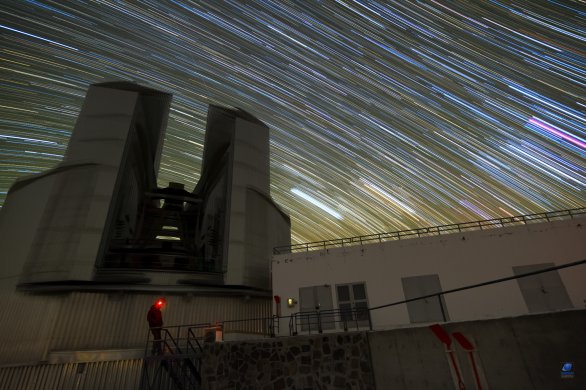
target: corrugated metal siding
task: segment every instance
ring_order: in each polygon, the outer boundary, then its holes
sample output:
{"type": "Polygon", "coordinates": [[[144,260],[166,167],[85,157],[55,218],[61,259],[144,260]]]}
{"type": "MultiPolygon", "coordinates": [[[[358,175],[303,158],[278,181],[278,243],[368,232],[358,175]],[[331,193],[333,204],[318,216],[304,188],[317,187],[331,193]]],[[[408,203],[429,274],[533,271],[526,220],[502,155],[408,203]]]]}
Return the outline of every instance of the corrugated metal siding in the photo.
{"type": "MultiPolygon", "coordinates": [[[[140,348],[145,346],[148,329],[146,314],[151,305],[160,295],[141,293],[93,293],[76,292],[62,295],[28,295],[17,293],[3,295],[2,319],[0,319],[0,365],[45,361],[49,352],[58,351],[140,348]]],[[[165,326],[202,323],[208,322],[263,317],[271,317],[271,302],[269,298],[256,298],[209,296],[190,296],[167,295],[167,304],[163,311],[165,326]]],[[[249,324],[236,327],[245,330],[253,330],[259,326],[249,324]]]]}
{"type": "Polygon", "coordinates": [[[98,390],[110,390],[114,389],[127,390],[134,390],[139,389],[143,364],[142,360],[125,360],[108,362],[49,365],[39,365],[4,368],[0,368],[0,389],[21,390],[67,390],[71,389],[98,390]]]}
{"type": "MultiPolygon", "coordinates": [[[[157,295],[134,294],[114,295],[101,294],[73,293],[70,299],[63,303],[60,318],[54,333],[54,342],[51,346],[51,350],[68,350],[114,348],[134,348],[144,346],[148,330],[146,314],[157,295]]],[[[254,299],[246,300],[242,298],[226,297],[193,297],[189,298],[168,295],[166,307],[162,310],[165,326],[189,324],[226,320],[270,316],[270,301],[266,299],[254,299]]]]}
{"type": "Polygon", "coordinates": [[[58,311],[63,297],[51,296],[35,296],[26,294],[2,293],[0,297],[2,304],[0,320],[0,365],[18,362],[29,362],[42,360],[42,356],[49,347],[52,338],[51,334],[56,320],[58,311]]]}

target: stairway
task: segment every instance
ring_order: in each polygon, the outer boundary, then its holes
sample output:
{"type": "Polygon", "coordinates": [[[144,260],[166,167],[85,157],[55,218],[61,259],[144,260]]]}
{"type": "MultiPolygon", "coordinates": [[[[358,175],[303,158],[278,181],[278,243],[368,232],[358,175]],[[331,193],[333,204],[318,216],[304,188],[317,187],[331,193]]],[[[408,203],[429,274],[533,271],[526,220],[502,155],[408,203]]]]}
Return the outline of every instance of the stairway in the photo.
{"type": "Polygon", "coordinates": [[[151,334],[147,343],[146,353],[144,357],[143,372],[140,390],[188,390],[201,388],[201,365],[202,349],[199,341],[189,328],[185,337],[173,337],[168,329],[161,329],[162,341],[162,353],[156,353],[149,356],[150,346],[153,341],[151,334]]]}

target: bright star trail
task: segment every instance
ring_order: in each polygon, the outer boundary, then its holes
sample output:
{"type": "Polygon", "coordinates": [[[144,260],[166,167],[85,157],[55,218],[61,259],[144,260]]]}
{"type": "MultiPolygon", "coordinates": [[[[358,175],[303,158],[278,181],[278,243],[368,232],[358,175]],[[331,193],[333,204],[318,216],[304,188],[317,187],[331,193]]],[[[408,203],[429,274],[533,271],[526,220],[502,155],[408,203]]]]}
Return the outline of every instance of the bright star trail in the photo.
{"type": "Polygon", "coordinates": [[[78,1],[6,0],[0,4],[0,206],[15,179],[54,167],[62,158],[89,83],[126,79],[174,94],[159,173],[160,187],[171,181],[182,182],[191,190],[199,178],[207,107],[209,103],[244,108],[271,128],[271,196],[291,215],[293,243],[580,207],[586,206],[586,7],[583,1],[319,1],[78,1]]]}

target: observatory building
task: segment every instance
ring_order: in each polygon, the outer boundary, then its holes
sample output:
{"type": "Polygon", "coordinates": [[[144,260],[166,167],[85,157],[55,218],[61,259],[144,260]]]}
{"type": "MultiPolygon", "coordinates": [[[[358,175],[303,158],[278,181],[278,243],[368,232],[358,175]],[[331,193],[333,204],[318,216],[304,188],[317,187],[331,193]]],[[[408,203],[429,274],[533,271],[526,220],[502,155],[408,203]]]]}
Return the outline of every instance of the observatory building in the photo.
{"type": "Polygon", "coordinates": [[[165,189],[155,186],[172,95],[127,82],[93,84],[89,89],[62,162],[53,169],[17,180],[11,188],[0,214],[0,288],[4,310],[0,322],[0,366],[47,362],[74,362],[80,351],[94,351],[97,361],[111,361],[107,353],[116,353],[119,359],[135,359],[133,349],[144,348],[147,326],[145,315],[152,302],[162,295],[168,300],[165,325],[208,322],[216,320],[271,316],[270,264],[273,246],[290,244],[290,219],[270,198],[269,127],[244,110],[209,106],[201,177],[193,192],[186,191],[182,184],[172,183],[165,189]]]}
{"type": "Polygon", "coordinates": [[[322,388],[404,389],[435,388],[584,388],[584,376],[575,375],[573,367],[585,366],[585,345],[586,207],[290,245],[290,218],[270,199],[269,128],[244,110],[209,106],[200,180],[191,193],[178,183],[157,189],[156,181],[171,95],[126,82],[91,85],[62,163],[47,172],[18,180],[10,190],[0,214],[0,388],[68,389],[73,388],[111,389],[322,388]],[[163,306],[163,328],[153,329],[150,347],[146,313],[154,301],[163,306]]]}
{"type": "Polygon", "coordinates": [[[269,267],[272,248],[277,244],[290,242],[290,225],[288,217],[272,202],[269,192],[269,128],[247,112],[214,106],[209,107],[201,179],[192,193],[186,191],[181,184],[171,182],[168,188],[157,188],[156,183],[167,116],[171,99],[171,95],[129,83],[104,83],[90,87],[63,161],[55,168],[38,175],[18,180],[11,188],[2,211],[2,252],[10,255],[10,261],[1,263],[19,290],[50,291],[96,288],[114,283],[125,286],[198,286],[266,291],[270,288],[269,267]]]}

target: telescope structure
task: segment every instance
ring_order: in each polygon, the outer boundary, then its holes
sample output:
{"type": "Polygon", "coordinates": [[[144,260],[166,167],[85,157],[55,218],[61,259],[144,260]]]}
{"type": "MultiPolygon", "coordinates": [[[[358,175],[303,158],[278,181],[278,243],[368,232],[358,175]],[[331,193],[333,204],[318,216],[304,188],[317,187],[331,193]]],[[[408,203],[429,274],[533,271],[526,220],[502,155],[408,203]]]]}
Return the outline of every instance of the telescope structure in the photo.
{"type": "Polygon", "coordinates": [[[244,110],[209,106],[201,176],[195,190],[188,192],[181,183],[170,183],[167,188],[157,188],[156,181],[171,98],[170,94],[126,82],[94,84],[89,89],[62,163],[47,172],[18,180],[9,191],[1,216],[1,249],[11,257],[4,266],[18,289],[40,291],[98,288],[116,284],[126,289],[134,287],[195,286],[207,289],[245,289],[261,292],[270,290],[269,267],[273,246],[290,243],[290,220],[270,198],[269,128],[244,110]]]}

